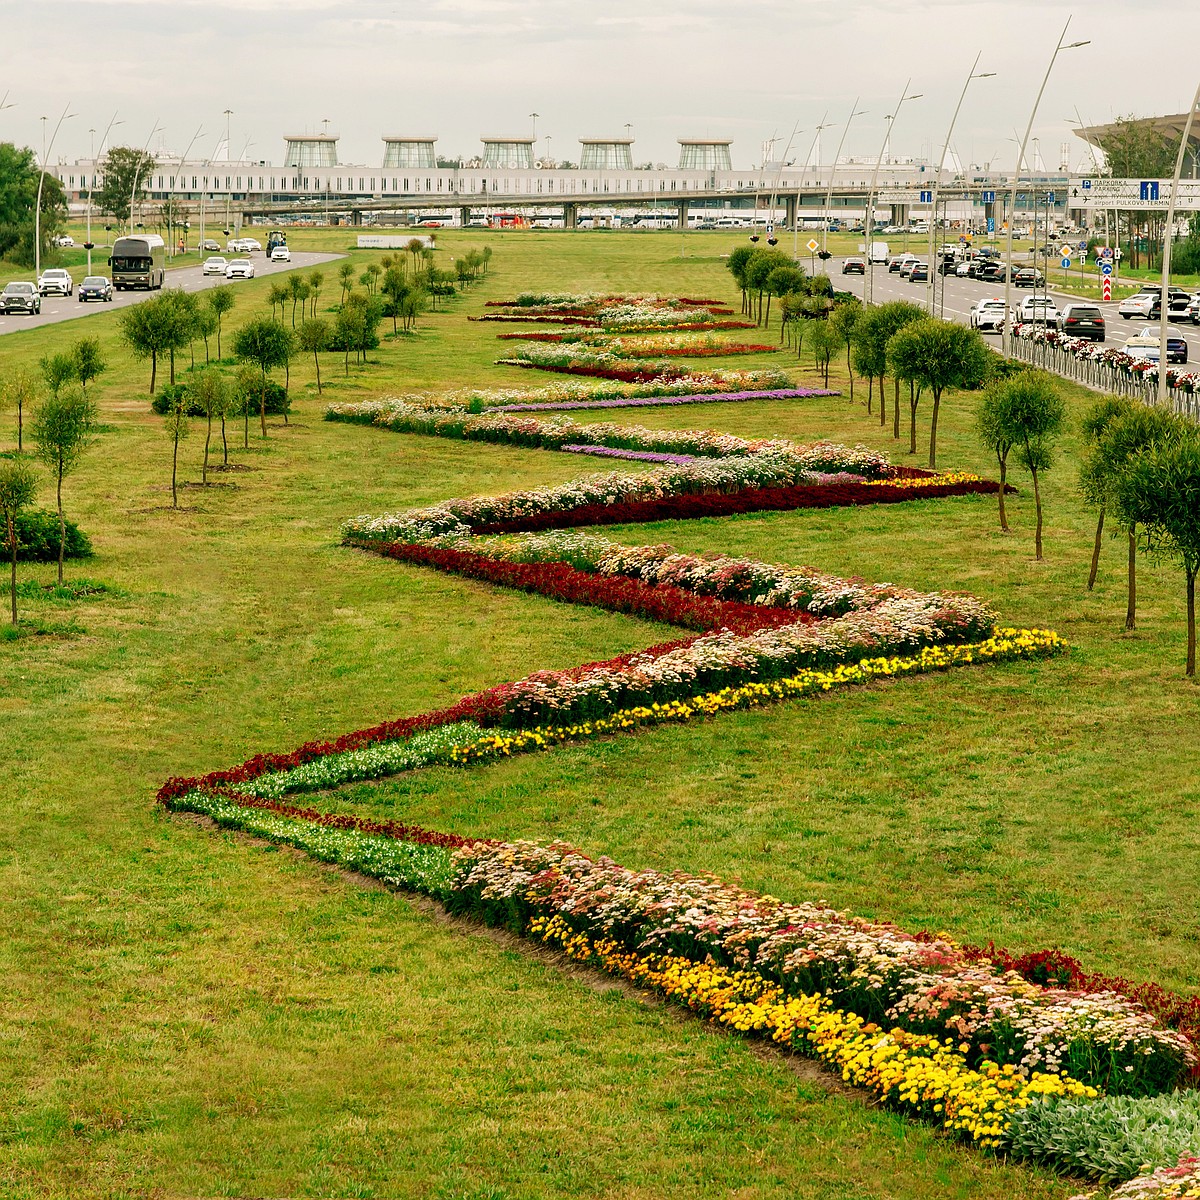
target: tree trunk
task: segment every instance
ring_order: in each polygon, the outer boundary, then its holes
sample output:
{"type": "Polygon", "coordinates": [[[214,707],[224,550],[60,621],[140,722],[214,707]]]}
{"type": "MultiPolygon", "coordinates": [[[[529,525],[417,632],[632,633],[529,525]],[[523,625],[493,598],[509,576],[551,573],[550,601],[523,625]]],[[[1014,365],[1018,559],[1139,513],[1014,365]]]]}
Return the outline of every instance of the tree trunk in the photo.
{"type": "Polygon", "coordinates": [[[1134,630],[1136,626],[1136,608],[1137,602],[1136,579],[1136,525],[1130,525],[1128,532],[1127,593],[1127,610],[1125,624],[1125,630],[1134,630]]]}
{"type": "Polygon", "coordinates": [[[244,400],[243,408],[244,424],[244,449],[248,449],[248,430],[249,408],[249,398],[247,394],[244,400]]]}
{"type": "Polygon", "coordinates": [[[57,582],[59,587],[63,587],[63,579],[66,535],[62,499],[63,464],[61,458],[58,464],[56,484],[56,498],[59,523],[60,541],[57,568],[57,582]]]}
{"type": "Polygon", "coordinates": [[[1042,561],[1043,557],[1042,546],[1042,539],[1043,517],[1039,483],[1037,471],[1031,469],[1035,498],[1036,523],[1035,540],[1035,557],[1037,561],[1042,561]]]}
{"type": "Polygon", "coordinates": [[[173,387],[175,384],[175,349],[172,347],[169,352],[170,365],[169,378],[170,385],[173,387]]]}
{"type": "Polygon", "coordinates": [[[221,345],[221,340],[222,326],[220,313],[218,314],[217,321],[218,360],[220,360],[222,356],[221,345]]]}
{"type": "Polygon", "coordinates": [[[15,514],[10,514],[8,518],[8,538],[11,556],[10,600],[11,604],[11,623],[14,629],[18,627],[17,598],[17,545],[15,529],[15,514]]]}
{"type": "MultiPolygon", "coordinates": [[[[869,415],[873,412],[873,397],[874,399],[873,377],[871,377],[872,381],[872,385],[869,389],[867,404],[867,409],[869,415]]],[[[883,402],[883,383],[881,376],[880,389],[880,402],[882,406],[883,402]]]]}
{"type": "MultiPolygon", "coordinates": [[[[900,411],[899,394],[897,389],[894,401],[893,412],[893,438],[897,441],[900,437],[900,411]]],[[[910,403],[911,401],[912,385],[910,381],[910,403]]]]}
{"type": "Polygon", "coordinates": [[[1093,590],[1098,570],[1098,564],[1102,543],[1102,536],[1105,518],[1105,509],[1102,505],[1099,513],[1087,586],[1088,591],[1093,590]]]}
{"type": "Polygon", "coordinates": [[[267,436],[265,418],[265,408],[266,388],[267,378],[264,370],[262,377],[262,384],[260,392],[260,415],[261,433],[264,440],[267,436]]]}
{"type": "Polygon", "coordinates": [[[175,434],[173,445],[172,486],[173,508],[178,508],[177,491],[177,462],[179,439],[178,429],[175,434]]]}
{"type": "Polygon", "coordinates": [[[290,394],[290,357],[285,363],[285,405],[283,414],[285,427],[289,424],[290,394]]]}
{"type": "Polygon", "coordinates": [[[772,295],[768,293],[767,298],[766,313],[766,317],[764,325],[764,328],[769,328],[771,304],[772,295]]]}
{"type": "Polygon", "coordinates": [[[152,396],[155,392],[157,364],[157,352],[152,351],[151,357],[152,361],[152,371],[149,391],[152,396]]]}
{"type": "Polygon", "coordinates": [[[1193,565],[1187,569],[1187,657],[1185,674],[1189,677],[1194,677],[1196,669],[1196,638],[1195,599],[1197,567],[1193,565]]]}
{"type": "Polygon", "coordinates": [[[909,439],[910,443],[909,450],[910,454],[916,454],[916,414],[919,403],[919,391],[915,391],[910,380],[910,418],[909,439]]]}
{"type": "MultiPolygon", "coordinates": [[[[879,410],[879,420],[880,428],[885,428],[887,421],[887,411],[886,398],[881,386],[881,392],[879,410]]],[[[899,381],[897,380],[895,383],[896,394],[898,403],[899,381]]]]}
{"type": "Polygon", "coordinates": [[[1009,532],[1009,526],[1007,520],[1005,495],[1006,481],[1007,451],[1003,456],[997,455],[1000,469],[1000,485],[998,494],[999,506],[1000,524],[1002,531],[1009,532]]]}
{"type": "Polygon", "coordinates": [[[228,466],[228,447],[226,425],[226,417],[224,412],[221,413],[221,435],[223,447],[223,465],[228,466]]]}
{"type": "Polygon", "coordinates": [[[931,417],[930,450],[929,455],[929,466],[930,470],[936,470],[936,452],[937,428],[940,403],[940,389],[935,389],[933,407],[931,417]]]}
{"type": "Polygon", "coordinates": [[[210,412],[207,419],[207,426],[202,465],[202,484],[207,486],[207,471],[209,455],[209,449],[212,431],[212,417],[210,412]]]}
{"type": "Polygon", "coordinates": [[[318,394],[322,394],[322,388],[319,365],[319,354],[314,350],[314,362],[316,373],[316,378],[318,389],[318,394]]]}

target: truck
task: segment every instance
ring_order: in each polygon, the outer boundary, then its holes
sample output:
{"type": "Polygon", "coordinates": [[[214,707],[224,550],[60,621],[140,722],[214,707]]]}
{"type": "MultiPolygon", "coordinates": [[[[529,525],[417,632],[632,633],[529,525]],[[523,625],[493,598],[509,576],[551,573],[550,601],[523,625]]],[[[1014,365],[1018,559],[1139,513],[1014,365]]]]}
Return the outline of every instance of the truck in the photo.
{"type": "Polygon", "coordinates": [[[269,260],[273,251],[277,246],[286,245],[286,235],[282,230],[274,229],[269,232],[267,239],[265,252],[268,260],[269,260]]]}
{"type": "Polygon", "coordinates": [[[116,290],[139,288],[149,290],[162,288],[165,275],[165,243],[160,236],[152,233],[118,238],[114,243],[109,261],[113,285],[116,290]]]}

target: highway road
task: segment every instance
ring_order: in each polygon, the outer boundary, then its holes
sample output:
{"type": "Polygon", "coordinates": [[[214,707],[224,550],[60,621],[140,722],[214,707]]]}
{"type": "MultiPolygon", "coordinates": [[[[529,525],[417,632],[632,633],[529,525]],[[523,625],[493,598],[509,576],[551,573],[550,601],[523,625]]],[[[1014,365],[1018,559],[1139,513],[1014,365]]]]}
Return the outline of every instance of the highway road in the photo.
{"type": "MultiPolygon", "coordinates": [[[[0,335],[84,317],[138,303],[161,293],[153,291],[117,291],[111,303],[96,301],[80,303],[77,292],[69,297],[54,295],[43,297],[41,315],[0,315],[0,335]]],[[[292,261],[288,263],[270,263],[261,252],[247,256],[253,262],[257,278],[269,277],[297,270],[304,270],[342,258],[342,254],[292,251],[292,261]]],[[[167,271],[164,288],[180,288],[188,292],[198,292],[226,282],[223,276],[203,276],[200,265],[167,271]]],[[[76,288],[85,276],[85,270],[81,267],[71,270],[76,288]]],[[[108,274],[101,261],[94,264],[96,274],[108,274]]],[[[231,286],[243,286],[246,281],[232,279],[231,286]]]]}
{"type": "MultiPolygon", "coordinates": [[[[944,305],[942,288],[943,276],[937,278],[937,316],[966,324],[971,306],[982,297],[1004,298],[1004,285],[953,276],[945,276],[944,305]]],[[[1118,304],[1082,300],[1051,288],[1049,294],[1060,308],[1071,301],[1097,303],[1106,318],[1106,346],[1119,348],[1131,337],[1151,329],[1157,332],[1158,321],[1121,318],[1117,312],[1118,304]]],[[[885,267],[875,267],[873,283],[873,296],[876,303],[902,299],[925,306],[927,302],[927,283],[912,283],[897,273],[889,273],[885,267]]],[[[830,259],[827,267],[836,288],[863,297],[865,284],[864,276],[841,274],[842,258],[830,259]]],[[[1188,323],[1170,322],[1168,336],[1183,336],[1188,343],[1190,364],[1200,363],[1200,328],[1188,323]]],[[[1017,308],[1032,289],[1013,287],[1012,305],[1017,308]]],[[[983,337],[999,346],[999,335],[985,332],[983,337]]]]}

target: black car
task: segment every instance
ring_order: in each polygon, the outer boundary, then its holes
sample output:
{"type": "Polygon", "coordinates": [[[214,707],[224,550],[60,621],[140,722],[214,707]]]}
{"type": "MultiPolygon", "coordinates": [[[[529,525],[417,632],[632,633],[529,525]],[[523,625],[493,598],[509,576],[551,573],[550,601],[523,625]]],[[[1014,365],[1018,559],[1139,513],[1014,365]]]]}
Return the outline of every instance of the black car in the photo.
{"type": "Polygon", "coordinates": [[[1166,358],[1168,364],[1186,364],[1188,360],[1188,349],[1187,342],[1181,337],[1167,336],[1167,353],[1166,358]]]}
{"type": "Polygon", "coordinates": [[[99,300],[109,302],[113,301],[113,285],[107,277],[99,276],[89,276],[84,279],[78,288],[78,301],[81,303],[92,300],[99,300]]]}
{"type": "Polygon", "coordinates": [[[1060,313],[1059,326],[1060,331],[1069,335],[1101,342],[1105,341],[1106,331],[1105,320],[1101,311],[1098,307],[1088,304],[1067,304],[1060,313]]]}
{"type": "Polygon", "coordinates": [[[1044,276],[1036,268],[1016,268],[1013,273],[1013,284],[1017,287],[1037,287],[1045,283],[1044,276]]]}
{"type": "Polygon", "coordinates": [[[895,273],[899,272],[903,260],[902,257],[897,255],[890,258],[888,261],[887,265],[889,273],[895,273]]]}
{"type": "Polygon", "coordinates": [[[0,295],[0,314],[23,313],[31,316],[41,312],[41,297],[35,283],[14,280],[6,285],[0,295]]]}
{"type": "Polygon", "coordinates": [[[957,270],[957,261],[953,258],[944,258],[938,263],[937,272],[944,276],[951,275],[955,275],[957,270]]]}
{"type": "Polygon", "coordinates": [[[990,260],[980,263],[975,276],[982,281],[995,281],[1004,282],[1006,274],[1006,266],[1002,261],[990,260]]]}
{"type": "Polygon", "coordinates": [[[929,268],[927,263],[919,262],[913,265],[909,278],[911,282],[928,282],[929,278],[929,268]]]}

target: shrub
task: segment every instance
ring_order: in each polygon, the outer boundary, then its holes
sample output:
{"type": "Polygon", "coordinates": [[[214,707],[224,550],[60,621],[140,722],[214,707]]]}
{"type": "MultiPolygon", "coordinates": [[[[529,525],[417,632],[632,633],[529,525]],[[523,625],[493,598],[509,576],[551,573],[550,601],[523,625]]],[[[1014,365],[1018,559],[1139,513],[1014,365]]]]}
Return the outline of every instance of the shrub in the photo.
{"type": "MultiPolygon", "coordinates": [[[[15,525],[18,541],[18,560],[29,562],[57,562],[59,550],[59,534],[58,515],[53,511],[41,509],[28,509],[17,515],[15,525]]],[[[70,559],[90,557],[93,553],[90,540],[75,523],[68,520],[66,524],[66,540],[64,557],[70,559]]]]}
{"type": "MultiPolygon", "coordinates": [[[[266,386],[266,414],[279,415],[290,411],[290,399],[285,388],[273,380],[268,380],[266,386]]],[[[152,411],[164,417],[184,395],[184,385],[168,385],[159,391],[151,403],[152,411]]],[[[233,401],[230,416],[242,417],[247,404],[252,415],[258,413],[262,384],[255,376],[251,395],[246,396],[240,391],[233,401]]],[[[195,401],[187,396],[185,414],[189,417],[204,417],[204,411],[195,401]]]]}

